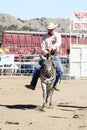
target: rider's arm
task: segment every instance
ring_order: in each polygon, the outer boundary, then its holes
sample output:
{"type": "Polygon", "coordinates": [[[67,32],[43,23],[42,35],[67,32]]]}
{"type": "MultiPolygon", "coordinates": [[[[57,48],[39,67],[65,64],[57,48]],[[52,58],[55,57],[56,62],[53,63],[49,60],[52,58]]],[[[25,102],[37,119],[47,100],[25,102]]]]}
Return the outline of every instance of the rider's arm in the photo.
{"type": "Polygon", "coordinates": [[[61,45],[61,35],[59,33],[55,33],[54,35],[55,39],[53,46],[52,44],[52,49],[55,50],[59,51],[59,49],[61,45]]]}

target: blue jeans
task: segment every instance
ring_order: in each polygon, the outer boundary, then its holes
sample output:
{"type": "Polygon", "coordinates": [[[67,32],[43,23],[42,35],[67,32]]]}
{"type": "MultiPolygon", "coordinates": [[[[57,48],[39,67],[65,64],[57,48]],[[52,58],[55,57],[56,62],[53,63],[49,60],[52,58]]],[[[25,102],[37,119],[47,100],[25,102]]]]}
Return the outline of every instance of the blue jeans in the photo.
{"type": "MultiPolygon", "coordinates": [[[[55,86],[56,86],[63,73],[64,72],[63,67],[61,63],[61,61],[58,56],[58,54],[54,54],[56,55],[53,55],[53,60],[56,65],[56,79],[54,85],[55,86]]],[[[35,88],[39,77],[40,75],[40,73],[42,61],[41,59],[36,66],[34,70],[33,76],[31,81],[31,85],[35,88]]]]}

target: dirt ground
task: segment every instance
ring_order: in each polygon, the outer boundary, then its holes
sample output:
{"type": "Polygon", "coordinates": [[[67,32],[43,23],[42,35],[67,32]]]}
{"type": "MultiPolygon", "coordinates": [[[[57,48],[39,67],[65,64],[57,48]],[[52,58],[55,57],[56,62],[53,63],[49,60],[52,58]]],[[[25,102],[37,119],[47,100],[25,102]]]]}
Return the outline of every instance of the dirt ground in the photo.
{"type": "Polygon", "coordinates": [[[37,87],[35,91],[29,90],[23,86],[31,81],[31,76],[0,76],[0,130],[87,130],[87,79],[80,79],[66,80],[62,80],[60,86],[59,86],[61,91],[55,91],[53,97],[53,109],[49,109],[48,105],[47,104],[46,112],[39,111],[42,104],[42,90],[40,84],[40,79],[38,82],[37,87]]]}

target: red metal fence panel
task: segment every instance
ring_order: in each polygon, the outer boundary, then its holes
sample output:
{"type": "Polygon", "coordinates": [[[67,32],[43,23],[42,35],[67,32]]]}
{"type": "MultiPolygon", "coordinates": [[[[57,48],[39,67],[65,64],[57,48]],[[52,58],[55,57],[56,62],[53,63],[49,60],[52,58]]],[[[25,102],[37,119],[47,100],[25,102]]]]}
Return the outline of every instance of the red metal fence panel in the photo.
{"type": "MultiPolygon", "coordinates": [[[[9,46],[10,50],[9,53],[14,54],[35,54],[33,53],[39,54],[41,53],[41,49],[40,46],[42,39],[42,35],[43,37],[44,31],[43,33],[37,32],[29,32],[13,31],[3,31],[2,34],[2,43],[4,47],[5,47],[9,46]]],[[[62,38],[62,46],[61,50],[60,55],[67,55],[67,50],[69,50],[70,46],[70,41],[73,44],[87,44],[87,37],[85,36],[86,37],[81,37],[81,35],[74,34],[64,33],[65,34],[61,34],[62,38]]],[[[82,36],[84,36],[83,34],[82,36]]]]}

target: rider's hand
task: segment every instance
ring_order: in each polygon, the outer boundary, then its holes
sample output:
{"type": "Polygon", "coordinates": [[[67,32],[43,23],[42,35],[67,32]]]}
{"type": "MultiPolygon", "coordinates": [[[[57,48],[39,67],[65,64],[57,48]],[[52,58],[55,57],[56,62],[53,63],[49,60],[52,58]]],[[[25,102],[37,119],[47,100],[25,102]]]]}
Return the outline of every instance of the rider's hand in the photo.
{"type": "Polygon", "coordinates": [[[50,48],[47,48],[47,50],[50,54],[52,50],[52,48],[48,47],[50,48]]]}

